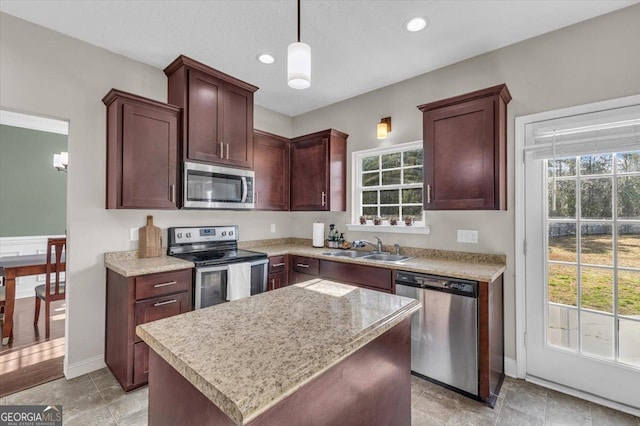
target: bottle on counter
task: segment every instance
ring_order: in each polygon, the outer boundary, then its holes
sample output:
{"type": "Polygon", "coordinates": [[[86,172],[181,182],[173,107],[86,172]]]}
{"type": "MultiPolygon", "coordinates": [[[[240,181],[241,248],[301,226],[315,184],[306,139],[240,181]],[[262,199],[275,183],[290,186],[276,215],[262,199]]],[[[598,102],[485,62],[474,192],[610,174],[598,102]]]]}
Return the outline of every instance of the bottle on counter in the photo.
{"type": "Polygon", "coordinates": [[[335,248],[335,244],[334,243],[336,235],[335,226],[335,224],[330,224],[330,229],[328,239],[328,247],[331,248],[335,248]]]}

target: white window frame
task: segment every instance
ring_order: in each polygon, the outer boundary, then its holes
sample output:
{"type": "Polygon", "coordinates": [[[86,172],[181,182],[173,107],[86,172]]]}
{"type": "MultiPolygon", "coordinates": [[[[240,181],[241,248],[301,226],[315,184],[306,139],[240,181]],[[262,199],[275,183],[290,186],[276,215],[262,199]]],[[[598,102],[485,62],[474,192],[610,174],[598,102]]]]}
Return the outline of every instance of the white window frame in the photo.
{"type": "MultiPolygon", "coordinates": [[[[380,225],[374,225],[372,224],[360,225],[359,220],[362,204],[362,191],[370,189],[362,187],[362,159],[365,157],[408,151],[419,149],[423,149],[423,142],[420,140],[407,143],[393,145],[388,147],[376,148],[353,152],[351,165],[352,175],[352,213],[351,224],[346,224],[348,231],[381,232],[396,233],[419,234],[430,234],[430,229],[425,220],[425,212],[423,208],[422,213],[422,220],[416,221],[410,226],[406,226],[402,218],[398,218],[398,225],[390,225],[386,223],[380,225]]],[[[389,189],[397,189],[405,187],[417,188],[418,184],[413,184],[405,185],[402,184],[389,186],[389,189]]],[[[423,189],[423,182],[418,186],[423,189]]]]}

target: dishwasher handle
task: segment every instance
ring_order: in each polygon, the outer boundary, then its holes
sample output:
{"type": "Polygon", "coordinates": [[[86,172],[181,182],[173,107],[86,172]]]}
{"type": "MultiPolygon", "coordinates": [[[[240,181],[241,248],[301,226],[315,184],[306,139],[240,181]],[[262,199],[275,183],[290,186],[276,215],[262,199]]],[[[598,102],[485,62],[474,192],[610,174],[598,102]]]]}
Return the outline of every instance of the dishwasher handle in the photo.
{"type": "Polygon", "coordinates": [[[400,271],[396,271],[396,285],[401,285],[424,289],[456,294],[469,297],[477,297],[478,293],[477,289],[478,283],[474,281],[429,275],[419,274],[400,271]]]}

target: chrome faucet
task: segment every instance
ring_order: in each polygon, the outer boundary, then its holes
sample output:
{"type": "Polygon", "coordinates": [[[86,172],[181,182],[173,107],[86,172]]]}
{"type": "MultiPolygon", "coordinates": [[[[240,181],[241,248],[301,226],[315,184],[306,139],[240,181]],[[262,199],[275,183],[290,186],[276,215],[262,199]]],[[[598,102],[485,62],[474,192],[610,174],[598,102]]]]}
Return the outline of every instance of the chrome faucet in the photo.
{"type": "Polygon", "coordinates": [[[400,255],[400,247],[399,243],[394,243],[395,254],[398,255],[400,255]]]}
{"type": "Polygon", "coordinates": [[[355,240],[352,245],[354,247],[364,247],[366,243],[367,244],[375,248],[378,253],[382,253],[382,241],[379,237],[375,236],[374,236],[378,241],[377,240],[377,245],[370,242],[366,240],[355,240]]]}

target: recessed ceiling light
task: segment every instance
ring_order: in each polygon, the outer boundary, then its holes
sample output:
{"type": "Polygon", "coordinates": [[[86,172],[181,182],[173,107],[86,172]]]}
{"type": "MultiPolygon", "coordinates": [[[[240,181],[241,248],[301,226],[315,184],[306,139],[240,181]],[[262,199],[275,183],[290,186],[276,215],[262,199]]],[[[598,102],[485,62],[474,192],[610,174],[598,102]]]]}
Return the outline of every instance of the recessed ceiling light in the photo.
{"type": "Polygon", "coordinates": [[[257,56],[257,60],[262,63],[265,64],[273,64],[275,61],[274,57],[268,54],[260,54],[257,56]]]}
{"type": "Polygon", "coordinates": [[[426,17],[415,17],[406,21],[404,25],[405,29],[410,32],[415,32],[420,31],[426,28],[429,23],[429,19],[426,17]]]}

